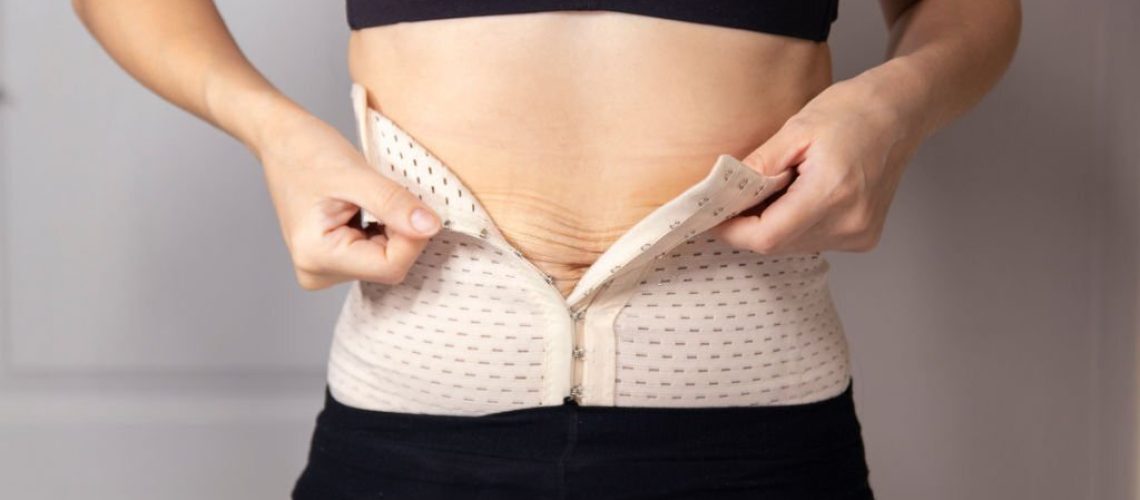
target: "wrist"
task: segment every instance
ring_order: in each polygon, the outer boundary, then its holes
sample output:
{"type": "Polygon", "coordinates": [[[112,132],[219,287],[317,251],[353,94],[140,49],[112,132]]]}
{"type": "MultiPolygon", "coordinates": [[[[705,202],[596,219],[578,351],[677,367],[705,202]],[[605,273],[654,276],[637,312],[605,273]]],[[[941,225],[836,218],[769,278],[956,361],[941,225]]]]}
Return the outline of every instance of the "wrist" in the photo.
{"type": "Polygon", "coordinates": [[[906,56],[893,58],[854,77],[851,81],[859,83],[865,90],[865,98],[869,108],[882,115],[882,122],[888,124],[888,132],[901,141],[905,138],[922,139],[932,132],[933,125],[937,121],[930,111],[930,96],[932,89],[924,74],[906,56]]]}
{"type": "Polygon", "coordinates": [[[311,118],[310,114],[300,106],[266,82],[262,80],[253,84],[242,84],[207,87],[206,100],[212,121],[259,156],[275,142],[274,138],[279,136],[281,130],[298,119],[311,118]]]}

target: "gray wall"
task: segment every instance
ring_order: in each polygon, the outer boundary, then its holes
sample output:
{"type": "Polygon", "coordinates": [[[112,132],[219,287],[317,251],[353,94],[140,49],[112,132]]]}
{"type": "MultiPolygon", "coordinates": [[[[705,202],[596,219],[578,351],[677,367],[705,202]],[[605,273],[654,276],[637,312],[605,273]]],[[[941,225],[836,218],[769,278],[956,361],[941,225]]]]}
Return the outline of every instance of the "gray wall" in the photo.
{"type": "MultiPolygon", "coordinates": [[[[1138,244],[1136,139],[1140,129],[1137,119],[1138,11],[1134,1],[1026,0],[1022,46],[1007,76],[978,108],[928,141],[908,169],[891,211],[882,245],[869,255],[834,254],[834,288],[853,346],[857,391],[875,483],[883,498],[1135,499],[1135,365],[1138,244]]],[[[841,5],[842,22],[835,45],[839,76],[848,76],[879,59],[881,34],[874,11],[851,2],[841,5]]]]}
{"type": "MultiPolygon", "coordinates": [[[[0,1],[0,215],[0,498],[284,498],[303,464],[313,417],[319,408],[328,340],[345,287],[309,294],[297,288],[255,158],[234,141],[141,89],[108,58],[82,29],[65,2],[0,1]]],[[[868,254],[831,253],[833,291],[852,345],[857,399],[876,491],[881,499],[1136,499],[1136,374],[1140,237],[1138,168],[1140,9],[1132,0],[1026,0],[1022,47],[1008,75],[979,108],[929,140],[905,174],[879,248],[868,254]]],[[[219,2],[243,49],[282,89],[353,138],[344,50],[347,37],[342,4],[295,1],[287,10],[233,0],[219,2]]],[[[844,2],[833,38],[837,76],[847,77],[880,60],[886,37],[875,2],[844,2]]]]}
{"type": "Polygon", "coordinates": [[[1140,4],[1133,0],[1114,0],[1109,7],[1106,29],[1100,36],[1105,47],[1100,60],[1105,77],[1098,80],[1101,108],[1105,117],[1102,155],[1094,157],[1104,165],[1097,202],[1098,259],[1101,292],[1094,315],[1094,333],[1099,341],[1093,361],[1097,378],[1094,383],[1093,427],[1095,431],[1093,444],[1094,498],[1140,498],[1139,474],[1140,432],[1136,425],[1140,420],[1140,405],[1137,363],[1140,345],[1136,335],[1140,330],[1140,170],[1140,100],[1136,93],[1140,83],[1140,4]]]}
{"type": "MultiPolygon", "coordinates": [[[[0,109],[0,253],[0,319],[0,498],[40,499],[79,498],[116,499],[240,499],[285,498],[304,462],[313,421],[322,399],[324,365],[333,324],[345,287],[310,294],[297,287],[258,163],[239,143],[147,92],[122,72],[86,33],[65,1],[0,0],[0,81],[8,98],[0,109]]],[[[345,54],[347,35],[342,4],[293,1],[287,10],[266,2],[224,1],[223,12],[244,49],[283,90],[348,133],[353,132],[345,54]]]]}

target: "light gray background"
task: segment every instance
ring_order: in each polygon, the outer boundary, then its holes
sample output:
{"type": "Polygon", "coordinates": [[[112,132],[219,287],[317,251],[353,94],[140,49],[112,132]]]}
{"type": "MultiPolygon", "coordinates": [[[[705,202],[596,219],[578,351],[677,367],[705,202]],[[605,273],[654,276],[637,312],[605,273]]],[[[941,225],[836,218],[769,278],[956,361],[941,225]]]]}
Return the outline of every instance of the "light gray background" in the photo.
{"type": "MultiPolygon", "coordinates": [[[[296,286],[258,164],[239,143],[143,90],[101,51],[63,1],[0,0],[0,436],[0,498],[193,499],[285,498],[302,466],[321,397],[328,343],[345,287],[310,294],[296,286]]],[[[910,165],[893,206],[881,246],[867,255],[830,252],[832,289],[852,345],[857,398],[876,493],[881,500],[1016,499],[1059,500],[1136,498],[1137,347],[1140,232],[1140,99],[1140,6],[1133,0],[1026,0],[1022,47],[1008,75],[980,107],[930,140],[910,165]]],[[[233,32],[248,55],[283,90],[354,139],[344,54],[348,31],[341,2],[219,1],[233,32]]],[[[847,77],[881,60],[886,36],[875,2],[846,0],[832,38],[838,78],[847,77]]]]}

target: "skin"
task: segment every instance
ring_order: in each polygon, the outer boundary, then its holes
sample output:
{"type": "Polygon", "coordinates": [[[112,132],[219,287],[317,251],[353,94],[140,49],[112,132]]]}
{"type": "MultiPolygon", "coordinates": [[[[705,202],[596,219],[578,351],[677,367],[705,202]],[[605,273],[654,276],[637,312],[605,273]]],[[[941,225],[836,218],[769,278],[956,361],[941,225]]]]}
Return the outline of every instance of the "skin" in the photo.
{"type": "Polygon", "coordinates": [[[351,78],[369,89],[370,104],[392,118],[449,166],[473,191],[510,242],[554,280],[564,295],[568,295],[586,269],[630,227],[707,174],[720,152],[742,158],[773,134],[787,118],[832,82],[827,44],[755,32],[606,11],[590,12],[564,12],[452,19],[387,26],[354,32],[348,46],[351,78]]]}
{"type": "Polygon", "coordinates": [[[952,0],[879,0],[891,32],[886,62],[855,77],[830,86],[784,124],[779,132],[741,161],[768,175],[794,168],[797,176],[784,195],[757,206],[761,213],[745,212],[709,231],[734,246],[769,255],[824,250],[869,251],[876,246],[882,233],[887,212],[906,165],[923,140],[977,103],[999,78],[1012,59],[1020,33],[1021,16],[1020,3],[1015,0],[979,2],[952,0]]]}
{"type": "MultiPolygon", "coordinates": [[[[354,31],[349,44],[350,76],[369,90],[369,103],[408,130],[468,184],[510,241],[555,280],[566,295],[595,259],[632,225],[706,174],[717,154],[729,153],[767,175],[794,168],[797,176],[785,192],[710,230],[732,246],[766,254],[835,250],[866,251],[875,247],[906,163],[924,139],[974,105],[995,84],[1011,60],[1021,28],[1018,0],[881,0],[881,7],[892,37],[883,63],[853,78],[832,84],[828,45],[788,37],[611,12],[553,12],[426,21],[354,31]]],[[[211,0],[72,0],[80,19],[118,64],[153,92],[240,140],[260,160],[300,285],[310,291],[357,279],[385,283],[400,283],[438,227],[438,216],[428,213],[435,228],[419,233],[410,222],[414,208],[431,209],[367,164],[351,141],[279,92],[242,56],[211,0]],[[369,235],[348,224],[361,206],[386,222],[385,234],[369,235]]]]}

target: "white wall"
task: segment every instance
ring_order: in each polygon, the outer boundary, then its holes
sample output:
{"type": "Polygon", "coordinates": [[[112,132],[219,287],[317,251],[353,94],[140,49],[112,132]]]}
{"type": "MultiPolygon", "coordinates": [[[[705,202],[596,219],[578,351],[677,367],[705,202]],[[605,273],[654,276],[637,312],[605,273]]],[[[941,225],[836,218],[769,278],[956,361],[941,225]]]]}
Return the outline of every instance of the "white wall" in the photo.
{"type": "MultiPolygon", "coordinates": [[[[79,25],[66,2],[0,1],[0,220],[0,498],[260,498],[284,498],[302,465],[323,385],[323,365],[343,286],[313,295],[295,286],[258,165],[239,144],[143,90],[109,59],[79,25]]],[[[1136,498],[1136,362],[1140,279],[1139,158],[1140,10],[1133,0],[1026,0],[1022,47],[1008,75],[980,107],[927,142],[903,178],[880,248],[868,254],[831,253],[833,291],[853,349],[857,402],[879,499],[956,499],[1111,500],[1136,498]]],[[[352,137],[344,45],[348,35],[342,4],[293,1],[288,9],[232,0],[218,2],[245,52],[286,92],[352,137]]],[[[847,77],[880,60],[886,38],[875,2],[843,2],[832,40],[838,77],[847,77]]]]}

